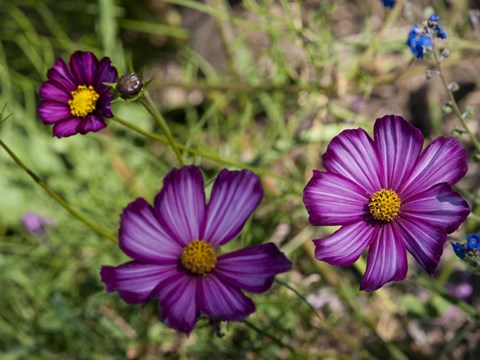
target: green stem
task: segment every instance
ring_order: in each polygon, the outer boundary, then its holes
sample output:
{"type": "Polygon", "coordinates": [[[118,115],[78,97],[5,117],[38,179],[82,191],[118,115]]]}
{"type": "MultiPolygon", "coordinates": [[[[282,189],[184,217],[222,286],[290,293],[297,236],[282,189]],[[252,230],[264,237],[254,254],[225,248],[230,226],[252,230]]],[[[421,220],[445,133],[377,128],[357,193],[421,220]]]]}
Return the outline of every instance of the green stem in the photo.
{"type": "Polygon", "coordinates": [[[0,145],[17,164],[41,187],[60,205],[65,209],[73,216],[78,220],[90,228],[94,231],[99,235],[117,243],[117,238],[106,230],[93,223],[87,219],[82,215],[74,209],[59,195],[52,190],[41,178],[25,165],[5,143],[0,139],[0,145]]]}
{"type": "Polygon", "coordinates": [[[161,113],[157,108],[153,100],[146,90],[144,93],[145,96],[140,99],[140,101],[154,119],[166,137],[168,143],[173,150],[180,164],[180,165],[184,165],[184,161],[177,145],[171,133],[167,122],[161,113]]]}
{"type": "Polygon", "coordinates": [[[261,329],[249,321],[248,320],[244,320],[244,322],[247,326],[248,327],[252,329],[258,333],[267,337],[280,347],[287,349],[292,353],[294,354],[296,350],[289,345],[284,343],[280,340],[267,332],[265,330],[261,329]]]}
{"type": "Polygon", "coordinates": [[[480,143],[475,136],[471,131],[467,125],[465,121],[464,117],[460,110],[454,97],[453,93],[449,87],[443,72],[442,69],[441,62],[439,58],[435,46],[435,42],[432,38],[432,51],[435,61],[436,67],[439,72],[440,77],[443,85],[447,93],[450,103],[454,113],[460,122],[463,128],[470,138],[478,152],[480,152],[480,143]]]}
{"type": "MultiPolygon", "coordinates": [[[[209,153],[196,149],[191,148],[181,144],[174,142],[175,146],[179,149],[193,155],[199,156],[224,165],[247,169],[252,171],[260,175],[269,176],[277,179],[285,183],[293,191],[295,191],[295,187],[291,181],[288,178],[278,175],[272,173],[267,170],[253,166],[247,165],[243,163],[231,160],[224,159],[214,154],[209,153]]],[[[161,142],[168,145],[169,143],[167,138],[142,129],[124,120],[117,117],[114,117],[110,119],[140,134],[153,140],[161,142]]]]}

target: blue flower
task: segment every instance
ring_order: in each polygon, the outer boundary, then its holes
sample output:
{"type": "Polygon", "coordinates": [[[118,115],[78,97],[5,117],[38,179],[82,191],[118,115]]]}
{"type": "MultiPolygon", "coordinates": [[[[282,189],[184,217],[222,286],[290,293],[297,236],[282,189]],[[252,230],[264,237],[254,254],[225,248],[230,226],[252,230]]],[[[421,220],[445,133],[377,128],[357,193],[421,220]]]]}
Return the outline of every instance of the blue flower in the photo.
{"type": "Polygon", "coordinates": [[[467,246],[469,250],[475,250],[480,251],[480,234],[475,234],[477,235],[467,236],[467,246]]]}
{"type": "Polygon", "coordinates": [[[440,18],[438,15],[432,15],[424,25],[422,29],[419,25],[414,25],[409,34],[407,39],[406,44],[411,50],[416,57],[421,59],[424,58],[426,48],[427,49],[431,49],[433,39],[436,38],[446,39],[447,37],[446,31],[437,24],[440,18]]]}
{"type": "Polygon", "coordinates": [[[465,244],[459,243],[451,243],[452,247],[454,251],[457,256],[458,257],[463,260],[465,259],[466,252],[466,248],[465,244]]]}
{"type": "Polygon", "coordinates": [[[480,234],[476,234],[466,237],[467,243],[451,243],[453,249],[456,255],[461,259],[467,261],[471,265],[478,268],[480,264],[479,260],[480,250],[480,234]]]}
{"type": "Polygon", "coordinates": [[[386,7],[393,8],[395,4],[395,0],[381,0],[384,6],[386,7]]]}

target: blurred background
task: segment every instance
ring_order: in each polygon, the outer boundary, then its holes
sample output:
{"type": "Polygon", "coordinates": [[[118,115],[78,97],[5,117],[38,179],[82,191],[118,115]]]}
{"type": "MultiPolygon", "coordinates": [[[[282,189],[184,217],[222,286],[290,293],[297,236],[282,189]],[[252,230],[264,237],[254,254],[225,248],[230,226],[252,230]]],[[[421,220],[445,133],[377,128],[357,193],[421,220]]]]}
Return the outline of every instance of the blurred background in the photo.
{"type": "MultiPolygon", "coordinates": [[[[130,202],[140,195],[150,202],[161,187],[162,178],[178,162],[168,145],[145,138],[112,120],[102,132],[59,139],[51,137],[51,129],[42,124],[37,113],[39,87],[58,56],[67,61],[74,50],[91,50],[99,57],[108,56],[121,71],[137,70],[149,84],[148,88],[169,124],[176,141],[192,149],[183,153],[187,162],[200,165],[209,184],[222,167],[249,167],[261,176],[266,195],[232,249],[273,240],[294,263],[294,270],[279,277],[268,294],[252,295],[258,310],[244,323],[223,324],[221,339],[203,318],[189,337],[174,332],[159,321],[156,301],[142,306],[125,305],[116,293],[107,295],[98,275],[101,265],[116,265],[128,260],[114,243],[104,240],[69,215],[1,150],[0,160],[0,359],[355,359],[476,359],[480,358],[479,299],[479,276],[469,272],[453,253],[448,242],[435,277],[429,278],[414,261],[410,262],[408,278],[370,294],[357,291],[365,264],[339,269],[314,260],[311,239],[326,236],[336,228],[312,228],[300,198],[313,169],[322,169],[321,156],[330,140],[343,129],[363,127],[370,132],[375,119],[386,114],[400,114],[420,128],[427,139],[455,134],[466,148],[470,158],[468,175],[455,188],[468,199],[474,215],[449,240],[463,241],[466,233],[480,233],[479,166],[468,138],[460,135],[456,118],[441,111],[447,97],[438,77],[425,78],[431,60],[415,60],[405,44],[410,28],[436,13],[449,38],[442,44],[452,52],[443,65],[447,79],[460,84],[455,96],[462,109],[478,114],[480,105],[480,2],[471,0],[399,1],[393,9],[385,8],[380,0],[251,0],[237,1],[147,0],[143,1],[109,0],[64,1],[52,0],[3,0],[0,7],[0,106],[9,117],[0,127],[0,137],[29,167],[83,215],[116,234],[120,212],[130,202]]],[[[146,111],[137,103],[116,102],[113,106],[115,115],[145,130],[161,133],[146,111]]],[[[472,131],[479,134],[478,115],[466,120],[472,131]]]]}

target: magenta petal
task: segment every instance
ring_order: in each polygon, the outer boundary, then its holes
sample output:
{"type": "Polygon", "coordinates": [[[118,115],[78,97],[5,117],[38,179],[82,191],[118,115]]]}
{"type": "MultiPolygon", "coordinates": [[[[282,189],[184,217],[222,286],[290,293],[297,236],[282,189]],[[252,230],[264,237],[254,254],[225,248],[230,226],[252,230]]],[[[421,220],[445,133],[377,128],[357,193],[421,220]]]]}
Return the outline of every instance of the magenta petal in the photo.
{"type": "Polygon", "coordinates": [[[108,266],[103,266],[100,273],[102,280],[105,284],[108,292],[118,291],[119,295],[125,302],[130,304],[143,303],[156,295],[151,293],[163,279],[173,276],[176,272],[175,267],[171,265],[166,265],[148,264],[136,262],[129,262],[116,267],[108,266]]]}
{"type": "Polygon", "coordinates": [[[81,85],[93,85],[95,81],[95,76],[98,64],[98,61],[92,52],[88,52],[76,51],[71,55],[70,62],[70,67],[73,74],[78,80],[81,85]]]}
{"type": "Polygon", "coordinates": [[[113,114],[111,110],[111,103],[113,96],[111,93],[104,93],[99,99],[97,102],[96,111],[101,117],[106,118],[112,118],[113,114]]]}
{"type": "Polygon", "coordinates": [[[85,118],[81,120],[80,126],[79,127],[79,131],[81,134],[85,134],[89,132],[96,132],[106,127],[106,124],[100,116],[92,114],[85,118]]]}
{"type": "Polygon", "coordinates": [[[52,68],[48,70],[47,75],[48,79],[53,81],[58,84],[64,87],[66,91],[70,93],[72,91],[76,90],[78,85],[75,80],[70,70],[64,61],[60,57],[55,63],[52,68]]]}
{"type": "Polygon", "coordinates": [[[178,331],[189,334],[193,329],[197,319],[200,314],[197,297],[197,288],[198,278],[180,273],[164,282],[159,288],[160,318],[168,325],[178,331]]]}
{"type": "Polygon", "coordinates": [[[198,298],[198,303],[202,312],[211,318],[219,320],[230,321],[243,321],[249,315],[255,311],[255,306],[251,299],[246,296],[239,290],[226,283],[223,282],[212,274],[199,279],[198,298]]]}
{"type": "Polygon", "coordinates": [[[179,242],[185,245],[194,240],[203,240],[203,232],[205,224],[205,216],[206,210],[203,178],[199,168],[192,166],[186,166],[180,169],[173,169],[165,176],[162,189],[155,199],[154,205],[156,217],[171,235],[174,238],[179,242]]]}
{"type": "Polygon", "coordinates": [[[379,288],[389,281],[400,281],[404,279],[406,275],[408,266],[407,264],[406,249],[401,235],[394,222],[392,222],[378,228],[374,239],[368,251],[367,264],[367,268],[361,283],[360,290],[373,291],[379,288]]]}
{"type": "Polygon", "coordinates": [[[73,118],[66,120],[55,123],[54,127],[53,128],[53,133],[57,138],[67,137],[75,134],[78,133],[78,128],[80,124],[80,120],[76,118],[73,118]]]}
{"type": "Polygon", "coordinates": [[[305,188],[304,192],[303,201],[309,214],[309,220],[312,225],[341,225],[361,221],[368,212],[369,194],[356,184],[340,175],[329,173],[314,171],[314,175],[305,188]]]}
{"type": "Polygon", "coordinates": [[[70,99],[70,93],[66,91],[63,87],[57,85],[55,82],[47,81],[42,84],[39,91],[40,96],[45,100],[50,100],[56,102],[61,102],[67,104],[70,99]]]}
{"type": "Polygon", "coordinates": [[[71,115],[69,107],[65,103],[61,103],[54,101],[42,101],[39,106],[39,114],[42,122],[49,125],[57,122],[69,119],[73,115],[71,115]]]}
{"type": "Polygon", "coordinates": [[[291,262],[279,250],[273,243],[269,243],[246,248],[220,256],[214,271],[214,275],[220,279],[229,283],[235,287],[256,293],[264,292],[269,289],[276,274],[290,270],[292,266],[291,262]]]}
{"type": "Polygon", "coordinates": [[[389,189],[398,189],[405,179],[409,177],[414,167],[422,149],[424,138],[420,131],[401,117],[393,115],[388,115],[376,120],[374,128],[374,140],[383,166],[385,178],[383,181],[383,187],[389,189]]]}
{"type": "Polygon", "coordinates": [[[400,209],[400,213],[402,217],[408,217],[410,219],[418,219],[439,227],[443,229],[448,233],[455,231],[466,219],[470,212],[469,206],[463,198],[451,189],[450,184],[442,183],[432,187],[427,190],[420,193],[415,193],[404,200],[400,209]]]}
{"type": "Polygon", "coordinates": [[[170,236],[163,228],[155,217],[153,210],[146,200],[138,198],[127,206],[122,213],[119,234],[119,246],[127,255],[136,260],[147,262],[162,263],[175,263],[181,255],[182,249],[179,243],[170,236]]]}
{"type": "Polygon", "coordinates": [[[353,264],[359,258],[362,253],[373,240],[379,228],[370,225],[364,222],[359,222],[342,226],[341,228],[331,235],[321,239],[313,240],[315,245],[315,257],[319,260],[324,261],[332,265],[339,266],[348,266],[353,264]]]}
{"type": "Polygon", "coordinates": [[[439,183],[445,182],[449,184],[453,184],[460,180],[466,173],[468,169],[466,152],[462,145],[454,138],[439,137],[430,143],[425,149],[418,160],[412,174],[408,180],[399,191],[402,195],[406,196],[420,190],[421,191],[439,183]]]}
{"type": "Polygon", "coordinates": [[[205,230],[205,240],[209,242],[214,246],[221,245],[227,242],[236,236],[240,231],[253,210],[257,207],[263,196],[263,190],[261,186],[259,178],[252,172],[247,170],[237,171],[231,171],[224,169],[219,174],[213,186],[210,201],[207,208],[207,218],[205,230]]]}
{"type": "Polygon", "coordinates": [[[426,272],[431,275],[433,274],[438,264],[443,251],[444,245],[447,239],[447,233],[443,230],[424,221],[416,219],[411,219],[407,217],[403,217],[397,221],[399,231],[404,239],[407,250],[411,253],[426,272]]]}
{"type": "Polygon", "coordinates": [[[381,180],[383,177],[383,171],[375,145],[372,140],[364,130],[360,128],[353,130],[345,130],[332,139],[323,157],[323,163],[326,170],[342,176],[353,181],[364,189],[367,193],[372,194],[381,188],[381,180]]]}
{"type": "Polygon", "coordinates": [[[112,67],[110,59],[105,57],[100,60],[97,70],[96,68],[96,75],[94,79],[94,84],[93,84],[96,89],[101,89],[104,91],[109,91],[110,87],[102,83],[108,82],[106,83],[112,83],[116,81],[117,75],[116,69],[112,67]]]}

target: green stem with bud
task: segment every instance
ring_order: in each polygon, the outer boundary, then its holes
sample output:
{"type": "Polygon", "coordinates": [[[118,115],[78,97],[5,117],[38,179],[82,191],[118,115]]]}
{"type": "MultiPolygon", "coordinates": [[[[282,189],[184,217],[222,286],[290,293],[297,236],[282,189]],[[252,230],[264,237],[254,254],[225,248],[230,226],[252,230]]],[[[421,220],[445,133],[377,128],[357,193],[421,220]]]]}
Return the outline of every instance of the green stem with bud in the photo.
{"type": "Polygon", "coordinates": [[[59,195],[50,188],[43,180],[18,158],[14,152],[0,139],[0,145],[16,163],[19,167],[23,169],[35,182],[47,192],[49,196],[65,209],[74,217],[81,222],[94,231],[99,235],[108,239],[115,243],[118,242],[117,238],[106,230],[90,221],[74,209],[59,195]]]}

